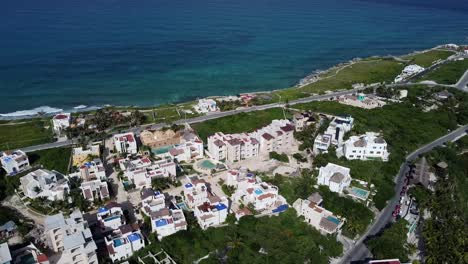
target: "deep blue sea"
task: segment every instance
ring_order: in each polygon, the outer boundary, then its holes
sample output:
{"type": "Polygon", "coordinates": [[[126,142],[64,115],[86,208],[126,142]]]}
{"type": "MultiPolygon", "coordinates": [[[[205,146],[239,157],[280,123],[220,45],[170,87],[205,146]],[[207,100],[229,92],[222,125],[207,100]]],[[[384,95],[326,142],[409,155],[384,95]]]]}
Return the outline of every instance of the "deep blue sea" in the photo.
{"type": "Polygon", "coordinates": [[[43,0],[39,1],[15,0],[0,0],[0,114],[44,106],[68,110],[79,105],[96,106],[107,104],[118,105],[151,105],[188,100],[211,95],[237,94],[242,92],[268,90],[288,87],[316,69],[322,69],[353,58],[374,55],[401,54],[445,43],[468,43],[468,0],[234,0],[43,0]]]}

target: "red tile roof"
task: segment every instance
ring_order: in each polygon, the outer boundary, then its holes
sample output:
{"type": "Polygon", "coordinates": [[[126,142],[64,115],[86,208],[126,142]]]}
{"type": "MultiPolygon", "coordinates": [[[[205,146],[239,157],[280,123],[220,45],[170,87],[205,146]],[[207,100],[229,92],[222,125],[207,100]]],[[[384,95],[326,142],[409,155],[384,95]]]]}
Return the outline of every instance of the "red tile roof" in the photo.
{"type": "Polygon", "coordinates": [[[267,133],[264,133],[262,136],[263,138],[269,141],[274,138],[271,134],[267,133]]]}

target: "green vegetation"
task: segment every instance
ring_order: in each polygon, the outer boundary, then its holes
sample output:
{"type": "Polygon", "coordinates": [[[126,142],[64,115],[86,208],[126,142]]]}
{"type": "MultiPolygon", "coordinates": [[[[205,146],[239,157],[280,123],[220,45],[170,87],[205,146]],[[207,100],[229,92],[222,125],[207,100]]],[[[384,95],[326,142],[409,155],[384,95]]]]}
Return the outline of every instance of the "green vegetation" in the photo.
{"type": "MultiPolygon", "coordinates": [[[[283,119],[284,117],[282,109],[278,108],[271,109],[246,113],[242,113],[213,120],[209,120],[204,122],[195,124],[192,126],[198,133],[202,139],[202,140],[206,142],[207,137],[217,132],[229,133],[233,133],[250,132],[260,128],[269,124],[272,120],[277,119],[283,119]]],[[[287,117],[289,116],[289,112],[285,112],[287,117]]]]}
{"type": "Polygon", "coordinates": [[[407,235],[407,221],[406,222],[403,218],[392,225],[388,228],[384,230],[383,234],[377,237],[372,238],[365,243],[369,248],[373,255],[374,259],[388,259],[397,258],[404,262],[408,262],[408,255],[410,252],[410,246],[406,243],[407,235]]]}
{"type": "Polygon", "coordinates": [[[404,68],[404,64],[391,59],[367,59],[356,62],[350,65],[346,65],[340,69],[339,69],[325,75],[325,78],[309,85],[302,87],[301,90],[312,93],[320,93],[329,90],[331,91],[341,89],[351,89],[353,84],[360,83],[368,84],[382,82],[392,82],[396,76],[401,73],[402,69],[404,68]]]}
{"type": "Polygon", "coordinates": [[[430,212],[431,217],[424,221],[422,232],[422,239],[425,249],[425,263],[433,264],[436,263],[466,263],[468,240],[466,236],[468,229],[468,206],[467,202],[468,196],[467,190],[468,186],[468,153],[460,154],[462,149],[468,147],[465,140],[457,141],[456,145],[450,144],[446,148],[439,147],[432,151],[428,156],[428,163],[433,165],[445,160],[449,167],[445,170],[436,169],[436,175],[438,179],[435,185],[435,192],[422,191],[420,187],[412,188],[411,193],[417,200],[421,211],[426,210],[430,212]]]}
{"type": "Polygon", "coordinates": [[[280,154],[276,152],[270,152],[269,154],[269,158],[272,159],[278,160],[278,161],[287,163],[288,161],[289,163],[289,159],[287,155],[285,154],[280,154]]]}
{"type": "Polygon", "coordinates": [[[8,122],[0,124],[0,150],[10,150],[17,149],[23,147],[41,144],[51,142],[53,141],[53,135],[50,126],[50,120],[46,119],[36,119],[31,121],[17,122],[8,122]]]}
{"type": "MultiPolygon", "coordinates": [[[[438,109],[430,112],[423,112],[418,103],[413,106],[412,97],[413,90],[410,90],[409,102],[388,105],[382,108],[367,110],[344,105],[334,102],[314,102],[295,106],[295,108],[306,110],[318,111],[336,115],[343,114],[349,114],[355,118],[355,124],[352,134],[362,134],[368,131],[381,132],[388,145],[391,153],[389,162],[367,161],[348,161],[343,158],[339,160],[334,156],[330,154],[318,157],[314,162],[322,164],[329,162],[334,162],[351,168],[352,176],[373,183],[376,187],[378,192],[374,198],[376,208],[382,209],[393,194],[393,180],[406,156],[410,152],[427,143],[447,133],[447,130],[456,128],[458,119],[462,121],[467,111],[461,109],[467,100],[467,95],[451,90],[455,95],[456,103],[442,106],[438,109]]],[[[430,90],[423,90],[430,95],[430,90]]]]}
{"type": "Polygon", "coordinates": [[[305,158],[302,154],[298,153],[294,153],[296,154],[293,154],[293,158],[297,160],[298,162],[302,162],[303,163],[307,162],[307,158],[305,158]]]}
{"type": "Polygon", "coordinates": [[[17,225],[17,229],[18,231],[23,237],[28,234],[28,233],[34,226],[34,224],[32,220],[26,219],[18,212],[17,211],[7,207],[1,206],[0,207],[0,225],[2,225],[9,221],[13,221],[17,225]]]}
{"type": "Polygon", "coordinates": [[[463,60],[451,61],[447,63],[440,66],[434,70],[422,76],[419,80],[429,80],[434,81],[440,84],[456,84],[468,68],[468,59],[463,60]]]}
{"type": "Polygon", "coordinates": [[[299,146],[299,150],[303,150],[314,147],[313,146],[313,145],[316,133],[316,129],[315,125],[310,125],[307,127],[302,131],[295,131],[294,134],[294,138],[302,143],[299,146]]]}
{"type": "Polygon", "coordinates": [[[225,184],[222,184],[222,190],[226,196],[227,195],[229,198],[235,191],[235,187],[233,186],[229,186],[225,184]]]}
{"type": "Polygon", "coordinates": [[[403,59],[406,59],[411,60],[407,63],[409,64],[416,64],[423,67],[428,67],[438,60],[443,60],[454,54],[455,53],[451,51],[441,50],[429,50],[429,51],[422,53],[414,54],[416,55],[403,56],[403,59]]]}
{"type": "Polygon", "coordinates": [[[69,172],[69,168],[71,153],[71,148],[65,147],[63,148],[55,148],[37,151],[28,153],[28,157],[32,166],[35,165],[42,165],[45,169],[54,170],[66,174],[69,172]]]}
{"type": "Polygon", "coordinates": [[[333,236],[324,236],[298,218],[294,210],[290,209],[276,217],[268,217],[256,218],[252,216],[246,216],[241,218],[238,225],[230,224],[225,227],[213,228],[203,231],[195,225],[195,219],[190,214],[186,216],[189,226],[189,231],[181,231],[158,242],[152,243],[132,257],[131,263],[137,263],[135,257],[145,255],[147,251],[157,252],[162,247],[178,263],[190,263],[210,253],[210,258],[202,263],[220,263],[222,258],[225,263],[300,263],[304,262],[323,263],[329,263],[329,257],[339,256],[342,252],[342,247],[333,236]],[[267,254],[263,254],[258,251],[267,252],[267,254]]]}
{"type": "Polygon", "coordinates": [[[172,180],[168,178],[154,178],[152,181],[152,188],[155,190],[162,190],[160,191],[170,188],[171,184],[172,184],[172,180]]]}

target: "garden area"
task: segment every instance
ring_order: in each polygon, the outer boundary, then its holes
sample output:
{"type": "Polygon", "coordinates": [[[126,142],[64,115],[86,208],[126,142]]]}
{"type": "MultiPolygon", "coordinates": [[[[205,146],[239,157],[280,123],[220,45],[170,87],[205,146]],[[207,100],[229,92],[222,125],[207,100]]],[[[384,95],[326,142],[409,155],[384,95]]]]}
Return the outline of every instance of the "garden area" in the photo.
{"type": "Polygon", "coordinates": [[[6,122],[2,122],[0,125],[0,150],[12,150],[24,147],[29,146],[52,142],[54,141],[50,120],[46,119],[36,119],[34,120],[28,121],[12,122],[14,121],[6,122]]]}

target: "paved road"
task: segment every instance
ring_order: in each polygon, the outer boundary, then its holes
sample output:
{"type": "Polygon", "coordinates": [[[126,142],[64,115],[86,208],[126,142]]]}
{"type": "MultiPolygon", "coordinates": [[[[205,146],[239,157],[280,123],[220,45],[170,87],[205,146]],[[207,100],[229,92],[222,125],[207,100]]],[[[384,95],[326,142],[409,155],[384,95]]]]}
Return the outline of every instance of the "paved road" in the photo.
{"type": "Polygon", "coordinates": [[[68,146],[73,144],[73,141],[71,140],[66,140],[64,141],[49,143],[38,145],[28,147],[20,148],[25,152],[30,152],[47,149],[68,146]]]}
{"type": "Polygon", "coordinates": [[[399,194],[403,186],[405,173],[408,171],[408,163],[418,158],[418,156],[431,150],[435,147],[439,146],[449,141],[456,140],[461,136],[466,134],[468,129],[468,125],[459,128],[446,135],[435,140],[409,154],[406,158],[406,162],[401,165],[400,170],[395,180],[395,195],[381,212],[365,234],[360,238],[352,248],[345,253],[339,263],[350,263],[356,261],[361,261],[372,256],[364,243],[365,239],[371,236],[378,234],[392,219],[392,214],[393,210],[399,201],[399,194]]]}
{"type": "Polygon", "coordinates": [[[467,69],[464,74],[454,86],[457,88],[468,92],[468,69],[467,69]]]}
{"type": "MultiPolygon", "coordinates": [[[[191,124],[203,122],[205,121],[219,118],[237,114],[263,110],[281,107],[285,105],[282,103],[273,103],[265,105],[254,106],[242,109],[220,112],[213,113],[203,116],[188,119],[184,120],[185,119],[178,120],[173,123],[180,125],[187,123],[191,124]]],[[[328,94],[322,95],[318,95],[299,99],[289,102],[289,105],[294,105],[298,104],[324,100],[343,95],[353,94],[362,90],[366,88],[357,88],[359,89],[354,89],[336,92],[328,94]]],[[[158,123],[160,124],[148,125],[132,128],[129,130],[135,133],[138,133],[147,128],[151,127],[151,129],[160,129],[168,124],[162,123],[158,123]]]]}

